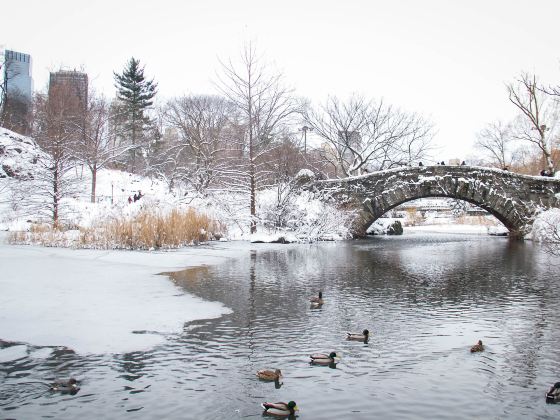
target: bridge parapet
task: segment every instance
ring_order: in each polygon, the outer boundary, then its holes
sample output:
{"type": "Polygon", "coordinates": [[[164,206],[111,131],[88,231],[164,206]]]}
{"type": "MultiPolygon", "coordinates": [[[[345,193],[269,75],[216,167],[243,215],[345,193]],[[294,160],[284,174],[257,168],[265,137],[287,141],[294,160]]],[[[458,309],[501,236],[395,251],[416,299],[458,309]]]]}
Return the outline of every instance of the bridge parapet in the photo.
{"type": "Polygon", "coordinates": [[[310,187],[328,194],[340,201],[351,203],[360,208],[360,219],[355,227],[357,235],[363,233],[371,223],[388,211],[405,202],[426,197],[447,197],[466,201],[475,204],[492,214],[508,228],[512,236],[522,237],[530,231],[535,217],[540,212],[547,209],[560,206],[560,179],[545,177],[523,175],[497,169],[466,166],[447,166],[441,165],[409,168],[399,168],[343,179],[314,181],[310,187]]]}

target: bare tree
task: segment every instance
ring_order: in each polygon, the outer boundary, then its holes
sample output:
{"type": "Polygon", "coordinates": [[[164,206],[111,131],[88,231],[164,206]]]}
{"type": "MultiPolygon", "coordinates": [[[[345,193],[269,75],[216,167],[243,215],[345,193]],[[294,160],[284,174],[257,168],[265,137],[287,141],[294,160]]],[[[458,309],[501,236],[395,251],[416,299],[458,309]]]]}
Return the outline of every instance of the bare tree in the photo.
{"type": "Polygon", "coordinates": [[[83,109],[79,99],[71,90],[71,86],[61,85],[50,88],[48,96],[37,95],[35,118],[34,137],[42,149],[48,154],[48,158],[39,161],[43,168],[35,174],[36,183],[33,194],[40,206],[39,212],[48,212],[52,220],[54,227],[58,227],[60,222],[62,200],[73,192],[73,180],[68,172],[75,167],[74,151],[78,140],[83,134],[82,127],[77,123],[81,118],[77,113],[79,109],[83,109]]]}
{"type": "Polygon", "coordinates": [[[249,191],[249,203],[251,220],[250,229],[251,233],[256,232],[256,192],[259,186],[263,172],[262,166],[263,162],[262,157],[270,148],[277,131],[286,119],[297,111],[291,90],[283,86],[283,78],[281,73],[272,71],[257,55],[256,48],[249,42],[243,47],[240,58],[240,62],[236,65],[232,61],[222,62],[222,73],[218,77],[217,87],[238,111],[239,122],[243,129],[239,131],[240,136],[238,140],[243,153],[238,166],[230,171],[231,178],[239,180],[236,186],[249,191]]]}
{"type": "Polygon", "coordinates": [[[330,146],[330,153],[325,154],[326,158],[332,160],[335,165],[339,167],[344,176],[358,175],[373,170],[380,170],[408,164],[423,157],[428,149],[432,134],[432,125],[417,114],[408,114],[384,103],[366,99],[354,94],[345,102],[336,97],[331,97],[317,111],[309,107],[303,110],[303,116],[307,124],[313,128],[315,133],[324,139],[330,146]]]}
{"type": "Polygon", "coordinates": [[[548,95],[539,88],[536,76],[525,73],[517,81],[507,85],[509,100],[518,108],[521,113],[520,117],[516,121],[514,137],[519,140],[530,143],[538,148],[542,153],[547,168],[550,173],[554,173],[554,164],[552,158],[552,140],[558,136],[560,130],[559,117],[559,106],[557,101],[553,101],[548,95]]]}
{"type": "Polygon", "coordinates": [[[198,96],[185,96],[173,99],[168,102],[164,112],[164,118],[169,127],[177,132],[177,142],[167,147],[165,151],[165,157],[161,162],[165,167],[172,170],[174,174],[193,186],[196,191],[203,191],[217,182],[222,175],[228,163],[228,153],[231,143],[231,118],[234,110],[231,103],[219,96],[200,95],[198,96]]]}
{"type": "Polygon", "coordinates": [[[77,131],[83,129],[83,135],[79,136],[73,147],[73,153],[77,160],[87,166],[91,173],[91,203],[95,202],[96,196],[97,175],[99,170],[105,167],[136,146],[129,144],[121,144],[113,142],[113,136],[116,134],[110,130],[112,116],[110,105],[106,99],[102,96],[96,96],[93,92],[88,95],[88,103],[83,116],[83,121],[80,121],[75,127],[77,131]]]}
{"type": "Polygon", "coordinates": [[[501,121],[497,121],[489,124],[478,133],[475,145],[478,148],[484,151],[490,158],[493,165],[501,169],[506,169],[512,166],[514,151],[510,149],[513,141],[514,142],[511,124],[505,124],[501,121]]]}

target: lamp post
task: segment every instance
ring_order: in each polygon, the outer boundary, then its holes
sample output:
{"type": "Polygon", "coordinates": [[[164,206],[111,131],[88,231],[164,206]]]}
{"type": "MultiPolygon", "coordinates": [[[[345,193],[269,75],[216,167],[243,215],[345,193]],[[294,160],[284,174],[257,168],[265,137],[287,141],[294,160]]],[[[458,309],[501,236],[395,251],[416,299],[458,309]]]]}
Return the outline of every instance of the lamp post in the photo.
{"type": "Polygon", "coordinates": [[[313,131],[313,127],[309,127],[304,125],[302,128],[298,129],[298,131],[302,131],[303,132],[304,142],[304,154],[306,154],[306,146],[307,142],[306,139],[307,131],[313,131]]]}

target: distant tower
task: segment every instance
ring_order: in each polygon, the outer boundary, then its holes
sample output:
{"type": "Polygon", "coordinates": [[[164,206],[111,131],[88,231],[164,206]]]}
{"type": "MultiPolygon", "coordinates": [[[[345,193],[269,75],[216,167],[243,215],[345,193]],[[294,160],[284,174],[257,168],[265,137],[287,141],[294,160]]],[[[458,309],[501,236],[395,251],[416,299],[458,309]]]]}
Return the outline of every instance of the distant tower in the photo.
{"type": "Polygon", "coordinates": [[[49,84],[49,98],[56,90],[63,89],[65,93],[74,96],[77,100],[77,102],[84,110],[87,105],[88,95],[88,77],[86,73],[71,71],[62,70],[50,73],[49,84]]]}
{"type": "Polygon", "coordinates": [[[32,98],[33,87],[33,83],[31,75],[32,67],[31,55],[9,50],[5,50],[4,57],[4,81],[7,98],[18,96],[30,103],[32,98]]]}

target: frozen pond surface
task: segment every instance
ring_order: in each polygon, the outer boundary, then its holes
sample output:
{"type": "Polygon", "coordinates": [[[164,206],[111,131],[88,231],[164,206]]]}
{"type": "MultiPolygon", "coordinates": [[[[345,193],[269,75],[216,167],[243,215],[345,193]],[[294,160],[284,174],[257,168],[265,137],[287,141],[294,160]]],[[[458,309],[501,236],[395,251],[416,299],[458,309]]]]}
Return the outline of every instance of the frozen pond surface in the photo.
{"type": "MultiPolygon", "coordinates": [[[[547,257],[529,243],[510,242],[504,238],[471,235],[424,233],[362,241],[308,245],[243,245],[236,251],[225,246],[220,252],[236,258],[215,259],[219,264],[175,272],[166,287],[158,288],[162,301],[143,294],[138,296],[150,317],[159,312],[181,315],[181,304],[187,308],[200,303],[195,312],[185,309],[178,332],[173,324],[155,323],[157,334],[131,334],[140,337],[151,335],[162,340],[146,350],[112,352],[76,352],[57,346],[58,332],[44,329],[39,341],[13,339],[18,326],[6,325],[6,311],[0,310],[0,338],[21,343],[4,345],[0,352],[0,417],[21,418],[166,418],[226,419],[262,416],[259,403],[265,400],[295,400],[300,408],[298,419],[442,418],[560,418],[560,405],[545,405],[544,392],[552,383],[560,380],[559,329],[556,322],[560,299],[558,268],[550,265],[547,257]],[[81,380],[81,390],[75,397],[45,393],[45,386],[37,382],[72,375],[81,380]],[[343,355],[336,368],[309,366],[307,355],[314,352],[335,350],[343,355]],[[263,383],[254,377],[255,370],[271,367],[284,370],[283,384],[263,383]],[[369,344],[344,341],[345,332],[367,328],[373,333],[369,344]],[[324,292],[325,304],[319,309],[310,308],[308,298],[319,290],[324,292]],[[486,343],[486,352],[471,355],[468,348],[480,338],[486,343]],[[201,319],[216,305],[212,319],[201,319]],[[172,298],[185,299],[175,307],[172,298]]],[[[153,270],[181,263],[128,262],[146,275],[153,270]]],[[[138,299],[125,295],[122,301],[121,313],[138,299]]],[[[99,259],[105,263],[119,261],[119,253],[99,259]]],[[[93,301],[85,300],[83,311],[93,311],[93,301]]],[[[33,301],[19,302],[21,307],[33,306],[33,301]]],[[[127,323],[127,328],[150,329],[127,323]]],[[[112,271],[109,278],[126,275],[112,271]]],[[[202,254],[214,255],[210,250],[197,250],[202,254]]],[[[121,332],[118,321],[113,327],[121,332]]]]}
{"type": "Polygon", "coordinates": [[[200,247],[173,252],[143,252],[76,250],[22,246],[10,246],[0,243],[0,339],[46,346],[66,346],[79,353],[119,353],[150,348],[165,341],[165,334],[180,332],[185,321],[218,317],[231,311],[219,302],[205,302],[173,284],[164,276],[156,275],[160,272],[204,264],[214,264],[236,256],[242,251],[230,245],[216,246],[211,249],[200,247]]]}

